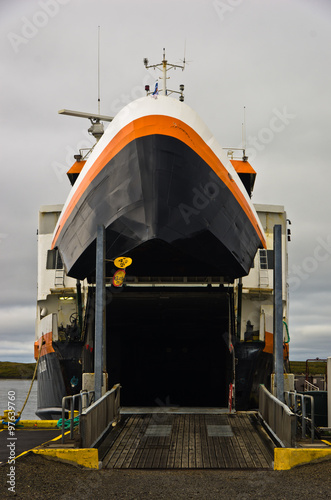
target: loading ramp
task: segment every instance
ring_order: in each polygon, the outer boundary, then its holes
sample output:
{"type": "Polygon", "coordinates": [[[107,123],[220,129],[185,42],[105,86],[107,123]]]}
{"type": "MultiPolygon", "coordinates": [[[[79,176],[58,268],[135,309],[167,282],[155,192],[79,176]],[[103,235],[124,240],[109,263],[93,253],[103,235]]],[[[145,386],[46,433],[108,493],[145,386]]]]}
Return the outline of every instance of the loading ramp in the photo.
{"type": "Polygon", "coordinates": [[[257,421],[255,413],[251,412],[246,412],[234,414],[216,414],[212,411],[208,412],[194,411],[182,413],[177,409],[173,412],[169,412],[165,409],[159,412],[126,414],[122,415],[120,424],[113,429],[99,449],[99,456],[103,462],[103,467],[114,469],[272,469],[274,445],[257,421]]]}

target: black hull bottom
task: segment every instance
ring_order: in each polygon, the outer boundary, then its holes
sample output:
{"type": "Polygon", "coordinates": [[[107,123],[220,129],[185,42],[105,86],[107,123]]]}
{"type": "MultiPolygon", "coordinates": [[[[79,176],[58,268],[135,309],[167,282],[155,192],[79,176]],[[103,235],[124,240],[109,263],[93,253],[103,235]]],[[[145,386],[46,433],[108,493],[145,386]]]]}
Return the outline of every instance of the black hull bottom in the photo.
{"type": "MultiPolygon", "coordinates": [[[[81,386],[81,375],[80,366],[77,353],[72,357],[65,359],[65,348],[59,359],[57,352],[48,353],[39,360],[38,375],[37,408],[36,415],[43,420],[52,420],[62,418],[62,397],[80,392],[81,386]],[[73,389],[70,383],[71,379],[76,384],[73,389]]],[[[71,349],[69,344],[68,353],[72,354],[77,348],[71,349]]],[[[79,352],[82,349],[78,348],[79,352]]]]}
{"type": "MultiPolygon", "coordinates": [[[[62,407],[53,407],[55,408],[49,407],[44,407],[46,408],[41,408],[36,411],[36,416],[42,420],[58,420],[62,418],[62,407]]],[[[65,418],[69,418],[69,412],[67,409],[65,412],[65,418]]]]}
{"type": "Polygon", "coordinates": [[[236,408],[238,411],[258,408],[259,400],[259,387],[261,383],[269,389],[272,370],[273,368],[273,355],[262,351],[264,348],[264,342],[242,342],[235,345],[235,352],[238,363],[236,369],[236,408]]]}
{"type": "Polygon", "coordinates": [[[247,214],[228,187],[199,155],[181,141],[165,135],[154,135],[136,139],[123,148],[103,169],[91,183],[69,217],[57,243],[69,275],[79,279],[93,275],[95,267],[95,241],[97,224],[106,226],[106,250],[108,260],[128,253],[134,260],[129,272],[137,276],[198,276],[222,276],[232,278],[247,275],[257,249],[261,244],[258,234],[247,214]]]}
{"type": "Polygon", "coordinates": [[[41,419],[56,419],[60,418],[62,406],[62,399],[66,394],[66,390],[61,370],[59,361],[55,352],[44,355],[40,360],[38,368],[38,381],[37,404],[37,408],[36,415],[41,419]]]}

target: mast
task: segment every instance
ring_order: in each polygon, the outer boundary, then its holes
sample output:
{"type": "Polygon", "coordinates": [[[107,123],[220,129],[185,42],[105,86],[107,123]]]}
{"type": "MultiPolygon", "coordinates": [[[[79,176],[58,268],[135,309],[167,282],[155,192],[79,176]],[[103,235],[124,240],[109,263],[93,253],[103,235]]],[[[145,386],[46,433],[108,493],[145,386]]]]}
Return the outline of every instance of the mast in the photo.
{"type": "MultiPolygon", "coordinates": [[[[171,95],[172,93],[176,93],[180,94],[179,100],[184,102],[184,97],[183,93],[184,89],[184,85],[182,83],[179,87],[179,91],[167,89],[167,82],[166,82],[168,78],[166,73],[172,69],[178,68],[184,70],[185,66],[185,56],[182,65],[168,63],[166,59],[165,52],[165,48],[163,48],[163,57],[162,62],[158,64],[150,65],[149,64],[148,58],[144,58],[143,62],[146,68],[147,69],[151,68],[158,69],[163,73],[161,78],[162,82],[162,88],[160,92],[163,96],[171,95]]],[[[147,92],[147,95],[152,94],[149,91],[149,84],[145,88],[147,92]]]]}
{"type": "Polygon", "coordinates": [[[166,85],[167,71],[167,61],[165,58],[165,48],[163,48],[163,59],[162,64],[163,82],[163,86],[162,95],[166,95],[167,93],[166,85]]]}
{"type": "Polygon", "coordinates": [[[98,105],[98,115],[100,115],[100,26],[98,26],[98,60],[97,64],[98,68],[98,105]]]}

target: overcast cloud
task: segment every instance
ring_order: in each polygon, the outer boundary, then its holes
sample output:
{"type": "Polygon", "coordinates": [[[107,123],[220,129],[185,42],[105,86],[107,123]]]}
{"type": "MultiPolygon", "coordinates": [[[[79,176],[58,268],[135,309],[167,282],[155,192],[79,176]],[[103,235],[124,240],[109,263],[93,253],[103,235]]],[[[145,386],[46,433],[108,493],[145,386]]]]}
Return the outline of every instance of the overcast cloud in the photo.
{"type": "Polygon", "coordinates": [[[180,63],[186,42],[186,58],[191,61],[184,71],[172,72],[171,86],[185,85],[185,102],[198,112],[223,147],[241,146],[241,125],[246,105],[247,144],[250,161],[258,173],[253,202],[284,205],[291,223],[292,240],[289,246],[290,290],[290,356],[292,360],[331,356],[331,225],[330,168],[331,74],[330,59],[331,37],[331,2],[327,0],[169,0],[165,3],[148,0],[2,0],[0,4],[0,22],[2,38],[0,49],[1,81],[1,191],[0,260],[1,279],[0,302],[0,360],[33,362],[33,353],[37,268],[37,237],[38,210],[41,205],[64,203],[70,188],[65,173],[79,147],[87,146],[92,142],[87,134],[88,122],[77,118],[59,116],[56,111],[65,108],[97,113],[97,31],[101,26],[101,113],[113,115],[130,101],[144,95],[144,84],[155,82],[155,72],[147,73],[141,60],[147,56],[152,64],[160,62],[164,46],[169,61],[180,63]]]}

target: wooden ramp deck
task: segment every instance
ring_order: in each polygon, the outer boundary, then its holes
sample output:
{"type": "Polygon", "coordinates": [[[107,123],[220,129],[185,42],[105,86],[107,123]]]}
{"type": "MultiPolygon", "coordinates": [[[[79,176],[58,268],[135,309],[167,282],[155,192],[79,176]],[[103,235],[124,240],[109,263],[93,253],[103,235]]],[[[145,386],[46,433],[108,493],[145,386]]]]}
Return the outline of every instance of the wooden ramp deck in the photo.
{"type": "Polygon", "coordinates": [[[272,468],[273,452],[273,444],[252,414],[229,414],[225,415],[207,414],[174,414],[154,413],[146,414],[125,415],[119,425],[110,434],[107,439],[108,451],[103,454],[103,466],[107,468],[122,469],[268,469],[272,468]]]}

